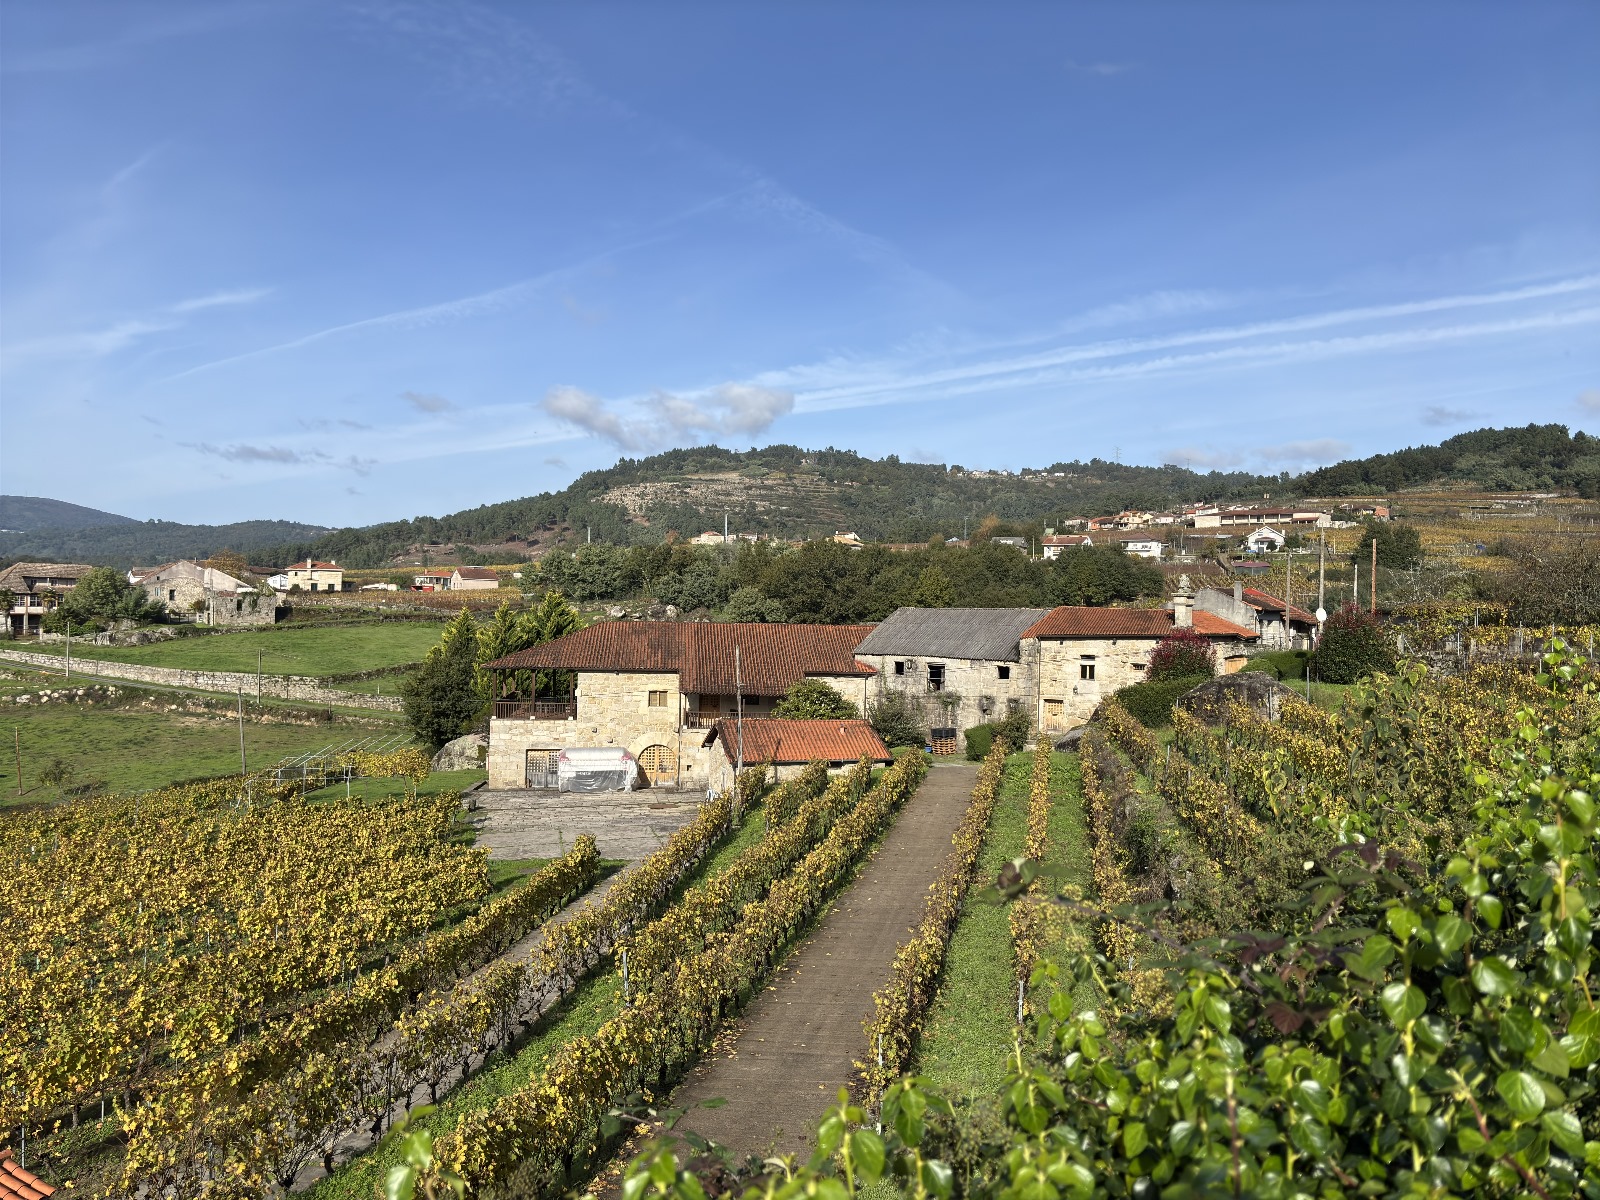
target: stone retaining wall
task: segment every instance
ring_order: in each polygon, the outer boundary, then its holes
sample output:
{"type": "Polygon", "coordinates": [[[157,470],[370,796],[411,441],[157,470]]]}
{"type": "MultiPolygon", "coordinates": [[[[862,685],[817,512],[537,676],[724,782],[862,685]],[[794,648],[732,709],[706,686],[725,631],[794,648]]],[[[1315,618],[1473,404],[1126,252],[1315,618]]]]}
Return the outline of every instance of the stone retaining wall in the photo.
{"type": "MultiPolygon", "coordinates": [[[[258,677],[255,673],[193,670],[74,658],[72,668],[74,676],[109,678],[232,694],[242,690],[252,698],[256,695],[258,677]]],[[[377,710],[399,711],[402,706],[399,696],[376,696],[338,691],[326,686],[326,681],[315,677],[263,675],[258,678],[262,697],[377,710]]],[[[0,649],[0,660],[60,670],[65,666],[65,656],[0,649]]]]}

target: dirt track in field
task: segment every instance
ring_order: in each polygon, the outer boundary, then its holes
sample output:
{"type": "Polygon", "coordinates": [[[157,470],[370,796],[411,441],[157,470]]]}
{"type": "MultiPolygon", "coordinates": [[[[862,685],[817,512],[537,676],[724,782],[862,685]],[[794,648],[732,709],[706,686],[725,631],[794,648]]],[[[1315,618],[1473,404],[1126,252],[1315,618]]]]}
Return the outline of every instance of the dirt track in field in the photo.
{"type": "Polygon", "coordinates": [[[743,1154],[808,1153],[817,1122],[868,1050],[862,1023],[872,1012],[871,995],[887,981],[894,954],[922,915],[926,893],[947,853],[977,777],[975,764],[935,766],[903,809],[877,850],[810,936],[792,953],[731,1031],[672,1095],[672,1107],[686,1107],[718,1096],[728,1101],[722,1108],[692,1111],[678,1124],[743,1154]]]}

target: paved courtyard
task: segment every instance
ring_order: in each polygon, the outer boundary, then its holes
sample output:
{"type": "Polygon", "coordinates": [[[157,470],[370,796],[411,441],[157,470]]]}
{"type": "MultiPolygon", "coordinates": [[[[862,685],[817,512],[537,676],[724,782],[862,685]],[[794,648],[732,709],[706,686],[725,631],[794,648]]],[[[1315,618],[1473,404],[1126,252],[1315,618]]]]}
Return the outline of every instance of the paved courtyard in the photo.
{"type": "Polygon", "coordinates": [[[470,794],[479,806],[472,819],[480,826],[476,845],[490,850],[491,859],[549,858],[562,854],[583,832],[594,835],[602,858],[633,861],[659,850],[671,833],[690,822],[705,797],[704,791],[682,791],[654,788],[625,793],[560,793],[544,790],[480,790],[470,794]]]}

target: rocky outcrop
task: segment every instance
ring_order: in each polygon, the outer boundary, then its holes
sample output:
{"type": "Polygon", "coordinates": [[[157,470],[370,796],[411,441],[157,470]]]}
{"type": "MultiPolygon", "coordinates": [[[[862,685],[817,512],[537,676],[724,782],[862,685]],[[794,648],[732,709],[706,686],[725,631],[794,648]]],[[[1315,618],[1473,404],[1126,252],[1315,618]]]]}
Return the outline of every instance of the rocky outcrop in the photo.
{"type": "Polygon", "coordinates": [[[486,734],[472,733],[457,738],[449,742],[439,750],[432,760],[432,771],[446,771],[480,769],[484,767],[488,750],[488,738],[486,734]]]}
{"type": "Polygon", "coordinates": [[[1180,696],[1174,703],[1174,707],[1182,709],[1208,725],[1219,725],[1225,720],[1229,702],[1245,704],[1269,720],[1278,720],[1285,696],[1295,696],[1293,691],[1270,675],[1260,672],[1249,671],[1213,678],[1180,696]]]}

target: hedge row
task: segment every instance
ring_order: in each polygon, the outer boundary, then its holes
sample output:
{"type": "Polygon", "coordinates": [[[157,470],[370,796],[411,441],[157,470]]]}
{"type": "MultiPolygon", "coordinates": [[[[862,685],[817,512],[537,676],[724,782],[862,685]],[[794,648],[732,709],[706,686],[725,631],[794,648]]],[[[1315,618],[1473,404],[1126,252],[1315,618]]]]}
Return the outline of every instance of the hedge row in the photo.
{"type": "Polygon", "coordinates": [[[709,1046],[724,1017],[751,995],[784,949],[836,892],[918,784],[926,767],[921,755],[903,757],[791,872],[773,884],[766,897],[747,906],[738,925],[657,977],[634,997],[633,1003],[591,1035],[575,1038],[554,1053],[541,1077],[485,1110],[472,1114],[435,1144],[435,1165],[458,1173],[472,1189],[485,1189],[513,1182],[518,1195],[548,1195],[563,1191],[574,1168],[587,1162],[604,1141],[606,1114],[626,1096],[645,1088],[659,1095],[665,1084],[709,1046]]]}

